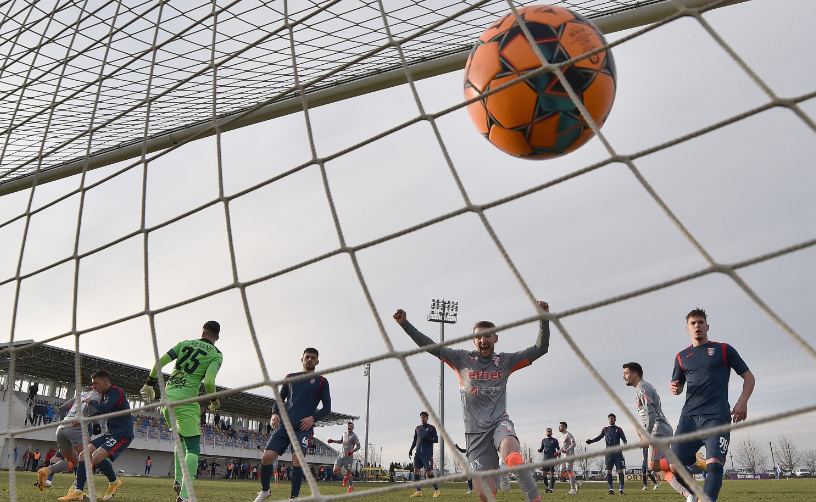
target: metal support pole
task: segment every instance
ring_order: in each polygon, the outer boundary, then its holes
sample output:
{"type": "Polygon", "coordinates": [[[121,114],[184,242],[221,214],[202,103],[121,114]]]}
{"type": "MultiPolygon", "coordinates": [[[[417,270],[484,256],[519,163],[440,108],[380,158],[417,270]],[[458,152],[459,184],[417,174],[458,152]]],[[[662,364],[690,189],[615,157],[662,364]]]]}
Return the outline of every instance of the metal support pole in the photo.
{"type": "MultiPolygon", "coordinates": [[[[445,419],[444,408],[444,363],[440,358],[439,399],[439,413],[441,425],[444,426],[445,419]]],[[[439,449],[440,455],[439,476],[445,476],[445,448],[444,437],[439,436],[439,449]]],[[[444,342],[444,322],[440,322],[440,343],[444,342]]]]}
{"type": "Polygon", "coordinates": [[[368,378],[367,389],[366,419],[365,440],[364,463],[364,467],[368,466],[369,435],[369,414],[370,392],[371,383],[370,378],[370,364],[365,364],[364,375],[368,378]]]}
{"type": "MultiPolygon", "coordinates": [[[[428,321],[440,323],[440,343],[444,343],[444,325],[448,323],[452,324],[456,323],[458,314],[458,302],[433,299],[431,310],[427,318],[428,321]]],[[[444,364],[440,359],[439,398],[439,412],[440,426],[444,426],[444,364]]],[[[445,451],[444,438],[440,437],[439,442],[440,460],[438,468],[441,476],[445,476],[445,451]]]]}

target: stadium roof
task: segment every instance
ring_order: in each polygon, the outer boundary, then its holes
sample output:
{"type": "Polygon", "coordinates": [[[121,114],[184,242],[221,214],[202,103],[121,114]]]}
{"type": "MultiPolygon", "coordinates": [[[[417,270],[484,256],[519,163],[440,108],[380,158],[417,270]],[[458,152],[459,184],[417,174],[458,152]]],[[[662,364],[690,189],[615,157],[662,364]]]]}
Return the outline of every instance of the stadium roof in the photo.
{"type": "MultiPolygon", "coordinates": [[[[73,382],[75,371],[75,351],[43,344],[33,345],[33,340],[15,341],[16,351],[15,374],[64,382],[73,382]]],[[[86,354],[80,354],[80,373],[82,382],[88,382],[92,373],[103,368],[109,371],[113,382],[124,390],[129,396],[139,396],[139,392],[149,374],[148,369],[86,354]]],[[[222,412],[235,413],[252,417],[265,417],[270,411],[276,399],[246,392],[237,392],[220,398],[222,412]]],[[[316,426],[323,426],[343,424],[351,420],[358,420],[359,417],[336,412],[332,412],[317,423],[316,426]]],[[[7,349],[9,343],[1,343],[0,348],[0,372],[9,373],[10,353],[7,349]]],[[[217,386],[219,392],[230,388],[217,386]]],[[[169,378],[169,374],[165,374],[165,379],[169,378]]]]}

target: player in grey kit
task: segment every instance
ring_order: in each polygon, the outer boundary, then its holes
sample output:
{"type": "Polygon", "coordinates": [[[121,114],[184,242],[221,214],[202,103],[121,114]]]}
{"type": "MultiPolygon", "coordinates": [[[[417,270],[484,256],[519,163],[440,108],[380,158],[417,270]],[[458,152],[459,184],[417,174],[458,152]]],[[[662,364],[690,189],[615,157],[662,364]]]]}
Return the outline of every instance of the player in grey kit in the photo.
{"type": "Polygon", "coordinates": [[[358,436],[353,431],[355,425],[351,422],[347,422],[347,432],[343,434],[342,438],[338,440],[328,439],[327,443],[342,443],[343,447],[340,454],[335,462],[334,469],[334,474],[339,474],[341,468],[345,467],[346,473],[343,479],[343,486],[349,485],[348,493],[353,492],[353,453],[360,449],[360,442],[358,436]]]}
{"type": "MultiPolygon", "coordinates": [[[[653,438],[669,438],[673,436],[673,430],[662,411],[661,400],[655,388],[643,379],[643,368],[638,362],[630,362],[623,365],[623,378],[627,386],[636,387],[636,406],[644,428],[653,438]]],[[[678,493],[688,498],[689,493],[669,469],[669,464],[662,447],[650,446],[644,449],[644,473],[643,480],[645,486],[646,482],[645,469],[659,472],[662,478],[668,482],[678,493]]],[[[660,485],[656,484],[654,490],[660,485]]]]}
{"type": "MultiPolygon", "coordinates": [[[[475,350],[470,351],[445,347],[428,349],[429,352],[456,370],[459,377],[467,446],[467,459],[471,470],[479,471],[499,468],[499,453],[509,468],[515,467],[524,463],[513,424],[506,411],[506,384],[510,374],[529,365],[548,351],[550,333],[548,320],[541,320],[537,341],[529,348],[513,353],[496,353],[493,348],[498,341],[498,333],[494,332],[495,325],[488,321],[479,321],[473,328],[475,350]]],[[[420,347],[435,344],[433,340],[423,334],[408,322],[405,311],[398,309],[393,318],[420,347]]],[[[540,502],[540,495],[531,471],[517,473],[520,488],[528,502],[540,502]]],[[[487,502],[489,492],[495,492],[495,481],[493,477],[477,479],[475,484],[480,500],[487,502]]],[[[539,305],[544,312],[549,312],[549,305],[540,300],[539,305]]]]}

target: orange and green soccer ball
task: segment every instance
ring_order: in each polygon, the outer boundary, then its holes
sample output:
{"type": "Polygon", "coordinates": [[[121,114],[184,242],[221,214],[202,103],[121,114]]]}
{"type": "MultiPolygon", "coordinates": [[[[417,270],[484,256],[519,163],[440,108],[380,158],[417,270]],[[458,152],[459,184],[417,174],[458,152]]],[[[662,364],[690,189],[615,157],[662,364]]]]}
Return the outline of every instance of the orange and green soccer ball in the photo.
{"type": "MultiPolygon", "coordinates": [[[[557,157],[574,151],[591,139],[594,133],[554,73],[546,71],[467,105],[468,112],[479,132],[498,148],[511,155],[527,159],[545,159],[557,157]]],[[[464,94],[466,99],[472,99],[543,66],[512,12],[498,20],[483,33],[470,53],[465,70],[464,94]]],[[[519,13],[545,59],[553,65],[578,57],[606,44],[602,34],[590,20],[565,8],[546,5],[538,5],[519,9],[519,13]]],[[[590,56],[562,69],[567,81],[598,127],[603,125],[612,107],[616,89],[616,71],[611,51],[607,50],[590,56]]]]}

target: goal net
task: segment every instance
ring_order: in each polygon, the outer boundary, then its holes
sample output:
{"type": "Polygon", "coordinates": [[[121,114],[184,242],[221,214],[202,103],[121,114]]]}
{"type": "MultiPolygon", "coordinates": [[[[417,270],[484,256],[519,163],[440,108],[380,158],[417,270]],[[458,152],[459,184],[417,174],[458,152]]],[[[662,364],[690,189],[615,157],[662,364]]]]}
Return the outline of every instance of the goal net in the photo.
{"type": "MultiPolygon", "coordinates": [[[[458,300],[462,325],[449,326],[444,345],[469,347],[470,325],[491,318],[502,332],[500,352],[527,347],[540,318],[551,321],[550,353],[513,378],[508,409],[523,443],[532,444],[562,420],[593,436],[611,410],[629,430],[640,427],[631,394],[620,381],[621,364],[638,360],[661,394],[673,422],[683,399],[669,400],[668,382],[675,354],[689,343],[682,318],[698,305],[709,310],[713,339],[735,345],[759,381],[746,422],[733,426],[734,434],[772,435],[770,422],[812,441],[812,404],[802,400],[814,369],[813,309],[816,231],[813,208],[816,82],[809,60],[816,42],[808,22],[815,7],[807,1],[646,0],[551,1],[592,19],[606,35],[618,65],[617,100],[600,135],[574,154],[541,163],[510,158],[480,138],[468,119],[460,74],[474,41],[496,19],[534,1],[274,1],[182,2],[7,0],[0,5],[0,321],[9,334],[1,371],[8,391],[16,383],[15,356],[33,340],[147,368],[179,340],[194,337],[205,320],[217,319],[222,325],[220,395],[249,390],[280,398],[279,387],[309,345],[321,350],[319,372],[332,382],[333,408],[362,416],[362,366],[372,364],[372,420],[384,459],[406,460],[396,445],[424,408],[444,439],[443,474],[480,478],[452,446],[465,440],[460,419],[440,416],[437,361],[416,347],[390,317],[402,307],[413,324],[432,337],[437,325],[422,322],[432,297],[458,300]],[[538,309],[536,299],[549,301],[551,314],[538,309]]],[[[1,433],[12,446],[25,429],[10,422],[1,433]]],[[[25,489],[9,470],[11,501],[25,489]]],[[[312,496],[326,496],[312,475],[306,474],[312,496]]],[[[553,465],[530,452],[525,460],[537,467],[553,465]]],[[[442,398],[456,411],[456,392],[449,388],[442,398]]],[[[78,387],[88,384],[77,363],[73,378],[78,387]]],[[[621,451],[641,456],[633,438],[621,451]]],[[[741,379],[733,378],[731,400],[740,393],[741,379]]],[[[405,489],[393,484],[367,493],[405,489]]],[[[597,448],[575,458],[603,455],[597,448]]]]}

